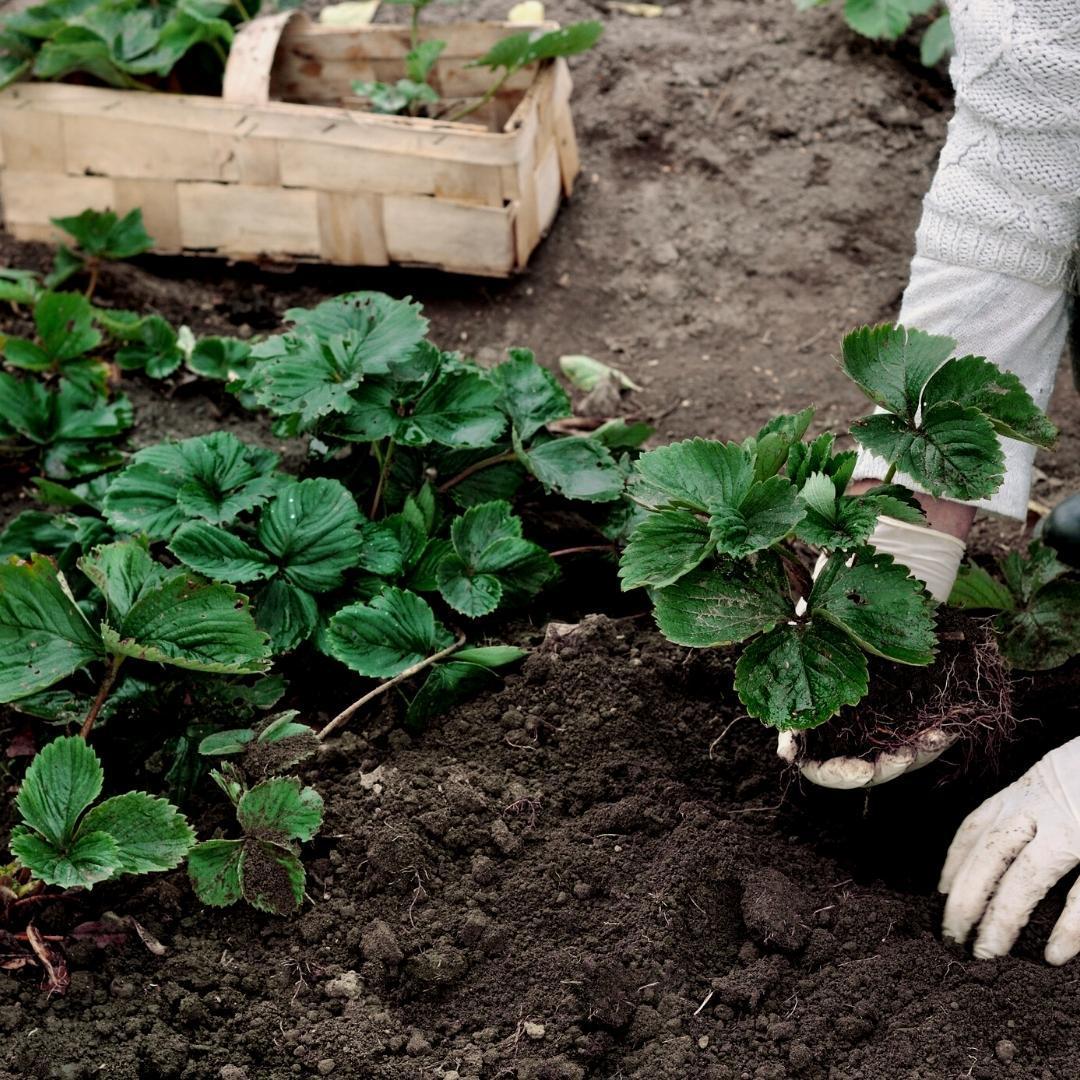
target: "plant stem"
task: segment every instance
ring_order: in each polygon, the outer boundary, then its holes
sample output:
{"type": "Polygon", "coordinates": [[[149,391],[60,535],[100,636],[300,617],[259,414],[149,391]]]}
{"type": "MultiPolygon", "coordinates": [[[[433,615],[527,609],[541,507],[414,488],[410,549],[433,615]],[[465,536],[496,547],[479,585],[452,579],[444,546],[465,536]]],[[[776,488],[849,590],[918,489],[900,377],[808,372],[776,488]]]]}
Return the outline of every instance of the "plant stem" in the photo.
{"type": "Polygon", "coordinates": [[[248,12],[241,0],[232,0],[233,4],[237,9],[240,14],[243,21],[251,21],[252,16],[248,12]]]}
{"type": "Polygon", "coordinates": [[[418,47],[419,41],[419,28],[420,6],[414,3],[412,10],[410,32],[411,50],[415,52],[418,47]]]}
{"type": "Polygon", "coordinates": [[[84,294],[87,300],[91,299],[97,286],[100,268],[100,261],[95,257],[91,257],[86,261],[89,268],[89,280],[84,294]]]}
{"type": "Polygon", "coordinates": [[[517,454],[511,450],[476,462],[467,467],[438,487],[437,492],[441,494],[446,492],[461,482],[478,472],[494,465],[515,460],[517,454]]]}
{"type": "Polygon", "coordinates": [[[116,680],[118,672],[125,658],[123,655],[117,654],[113,658],[80,731],[80,735],[84,740],[88,738],[92,730],[95,721],[116,680]]]}
{"type": "Polygon", "coordinates": [[[217,39],[211,38],[208,42],[220,61],[224,67],[227,63],[227,55],[222,45],[217,39]]]}
{"type": "Polygon", "coordinates": [[[595,544],[593,545],[583,545],[565,548],[550,552],[550,557],[555,558],[581,553],[602,552],[615,553],[615,544],[595,544]]]}
{"type": "Polygon", "coordinates": [[[456,122],[479,110],[493,99],[513,72],[508,68],[492,85],[482,97],[475,102],[462,108],[447,118],[449,122],[456,122]]]}
{"type": "Polygon", "coordinates": [[[896,464],[890,465],[882,482],[885,484],[889,484],[892,482],[897,470],[896,464]]]}
{"type": "Polygon", "coordinates": [[[377,687],[354,702],[327,723],[317,736],[320,741],[324,740],[338,728],[342,726],[356,712],[366,704],[459,649],[465,643],[466,635],[461,634],[452,645],[418,662],[377,687]]]}
{"type": "Polygon", "coordinates": [[[381,501],[393,456],[395,445],[395,440],[391,437],[388,441],[386,452],[382,457],[380,463],[380,472],[369,516],[373,522],[381,501]]]}

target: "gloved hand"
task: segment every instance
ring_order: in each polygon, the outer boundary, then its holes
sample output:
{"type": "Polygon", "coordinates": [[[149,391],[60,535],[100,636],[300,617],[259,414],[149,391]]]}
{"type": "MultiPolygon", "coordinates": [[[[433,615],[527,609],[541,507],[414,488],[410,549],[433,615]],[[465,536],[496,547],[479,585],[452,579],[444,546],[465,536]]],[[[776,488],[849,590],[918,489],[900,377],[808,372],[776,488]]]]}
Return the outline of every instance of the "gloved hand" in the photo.
{"type": "MultiPolygon", "coordinates": [[[[911,525],[883,515],[869,541],[877,551],[892,555],[896,562],[908,567],[913,576],[924,582],[935,600],[943,602],[951,592],[965,548],[964,542],[953,536],[922,526],[911,525]]],[[[846,789],[875,786],[934,762],[955,740],[955,736],[935,727],[923,733],[908,746],[867,759],[842,756],[823,760],[806,759],[799,763],[802,775],[811,782],[828,787],[846,789]]],[[[795,732],[780,732],[776,753],[785,761],[793,764],[801,753],[801,736],[795,732]]]]}
{"type": "MultiPolygon", "coordinates": [[[[1017,781],[984,802],[961,824],[949,849],[938,889],[948,895],[943,922],[943,935],[962,944],[975,924],[980,924],[973,951],[977,958],[990,958],[1007,954],[1038,902],[1058,880],[1080,863],[1080,737],[1048,753],[1017,781]]],[[[1080,951],[1080,883],[1075,884],[1045,947],[1045,958],[1050,964],[1063,965],[1080,951]]]]}

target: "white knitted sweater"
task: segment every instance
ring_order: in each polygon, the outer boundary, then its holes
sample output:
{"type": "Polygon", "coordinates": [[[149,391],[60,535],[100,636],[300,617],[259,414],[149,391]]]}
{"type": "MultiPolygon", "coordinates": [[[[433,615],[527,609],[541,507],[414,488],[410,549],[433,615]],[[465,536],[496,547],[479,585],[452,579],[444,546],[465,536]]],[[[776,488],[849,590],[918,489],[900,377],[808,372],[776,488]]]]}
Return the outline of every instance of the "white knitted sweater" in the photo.
{"type": "Polygon", "coordinates": [[[952,0],[949,8],[957,48],[949,70],[956,90],[956,109],[917,233],[918,254],[963,266],[1009,274],[1049,286],[1065,284],[1080,231],[1080,0],[952,0]]]}
{"type": "MultiPolygon", "coordinates": [[[[898,321],[907,326],[955,338],[959,354],[979,354],[1017,375],[1043,408],[1049,400],[1067,331],[1065,291],[1080,238],[1080,0],[951,0],[949,6],[956,47],[950,70],[956,91],[956,108],[916,236],[916,253],[898,321]]],[[[1003,437],[1007,478],[998,493],[978,506],[1020,520],[1026,515],[1035,450],[1003,437]]],[[[855,478],[885,476],[886,463],[862,450],[855,478]]]]}

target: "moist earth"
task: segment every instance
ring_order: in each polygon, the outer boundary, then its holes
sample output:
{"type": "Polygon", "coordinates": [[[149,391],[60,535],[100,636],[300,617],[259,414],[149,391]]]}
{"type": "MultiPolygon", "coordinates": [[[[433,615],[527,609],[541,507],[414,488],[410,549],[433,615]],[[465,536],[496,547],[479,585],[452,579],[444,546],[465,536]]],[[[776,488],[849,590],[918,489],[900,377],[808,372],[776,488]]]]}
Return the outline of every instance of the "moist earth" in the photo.
{"type": "MultiPolygon", "coordinates": [[[[159,958],[139,945],[70,948],[71,990],[47,999],[33,970],[0,976],[1,1077],[274,1080],[285,1077],[744,1080],[795,1077],[861,1080],[1075,1076],[1080,967],[1046,968],[1040,952],[1069,880],[1040,906],[1011,958],[986,963],[940,940],[936,874],[953,829],[973,806],[1078,730],[1078,668],[1012,685],[1017,736],[994,757],[960,771],[960,755],[868,794],[807,790],[773,758],[774,737],[738,708],[728,656],[684,651],[659,639],[636,597],[616,602],[609,571],[588,557],[568,563],[572,582],[508,635],[538,649],[499,689],[410,734],[392,707],[358,719],[303,772],[327,799],[327,826],[307,854],[310,901],[296,920],[198,907],[183,872],[103,886],[35,913],[46,934],[110,912],[135,917],[168,948],[159,958]],[[591,609],[614,613],[544,649],[546,618],[578,619],[591,609]]],[[[585,353],[621,367],[643,387],[622,404],[657,425],[657,438],[745,438],[776,410],[818,405],[816,428],[843,427],[866,406],[829,359],[851,325],[894,318],[911,253],[913,231],[952,104],[945,73],[919,68],[914,39],[888,49],[853,38],[831,8],[798,14],[787,0],[688,0],[649,20],[580,0],[557,0],[548,11],[563,22],[602,15],[608,29],[601,49],[575,61],[575,110],[585,173],[527,274],[505,283],[414,272],[232,266],[218,261],[148,259],[104,271],[98,299],[119,308],[150,308],[201,333],[261,334],[278,328],[285,310],[356,288],[421,299],[440,342],[495,362],[509,346],[530,346],[551,366],[562,353],[585,353]]],[[[227,398],[181,380],[164,387],[125,377],[137,411],[136,445],[222,428],[297,456],[227,398]]],[[[1047,505],[1080,488],[1080,403],[1063,368],[1050,413],[1064,431],[1058,452],[1040,457],[1033,496],[1047,505]]],[[[330,669],[292,674],[292,692],[315,720],[357,695],[352,677],[330,669]]],[[[1020,540],[1020,528],[987,519],[975,532],[979,553],[996,555],[1020,540]]],[[[207,790],[191,809],[203,837],[230,828],[225,807],[207,790]]],[[[0,237],[0,261],[44,268],[49,250],[0,237]]],[[[9,478],[4,513],[30,504],[9,478]]],[[[469,16],[501,17],[505,6],[483,0],[469,16]]],[[[1,331],[25,329],[6,315],[1,331]]]]}

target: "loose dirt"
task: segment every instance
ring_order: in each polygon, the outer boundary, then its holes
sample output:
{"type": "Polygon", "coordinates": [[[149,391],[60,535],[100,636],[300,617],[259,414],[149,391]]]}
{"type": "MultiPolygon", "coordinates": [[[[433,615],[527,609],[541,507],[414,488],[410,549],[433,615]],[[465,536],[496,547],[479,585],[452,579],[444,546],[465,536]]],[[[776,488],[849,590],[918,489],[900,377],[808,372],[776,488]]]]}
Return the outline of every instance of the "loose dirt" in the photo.
{"type": "MultiPolygon", "coordinates": [[[[1073,1078],[1080,966],[1044,967],[1040,946],[1062,905],[1062,888],[1041,905],[1011,958],[983,963],[940,941],[936,874],[953,828],[980,800],[1079,729],[1080,670],[1013,686],[1019,734],[997,762],[942,784],[958,757],[868,794],[803,790],[774,758],[771,734],[739,713],[725,656],[689,653],[664,642],[600,581],[602,563],[570,562],[570,585],[510,635],[539,647],[546,618],[615,612],[532,657],[502,687],[412,736],[389,704],[333,741],[303,774],[324,793],[329,820],[308,856],[310,902],[297,920],[198,908],[183,873],[111,885],[36,913],[44,933],[110,912],[134,916],[168,947],[160,959],[138,945],[71,948],[71,992],[47,1001],[32,971],[0,976],[1,1077],[271,1080],[288,1077],[604,1080],[1073,1078]]],[[[399,271],[267,270],[208,262],[147,259],[103,274],[101,302],[153,309],[200,332],[255,334],[276,329],[286,308],[365,287],[423,300],[439,341],[493,360],[511,345],[532,346],[546,363],[579,351],[620,366],[644,387],[629,405],[657,424],[658,438],[747,436],[775,410],[817,403],[817,425],[843,428],[862,405],[829,359],[847,328],[895,316],[915,226],[951,105],[946,78],[919,68],[911,42],[888,52],[852,38],[832,9],[797,15],[787,0],[686,0],[654,20],[609,13],[603,48],[575,63],[575,109],[586,171],[527,275],[504,283],[399,271]]],[[[267,430],[197,386],[153,387],[131,378],[139,443],[222,428],[277,447],[267,430]]],[[[1080,487],[1080,404],[1063,369],[1051,414],[1064,430],[1059,452],[1041,457],[1035,495],[1047,504],[1080,487]]],[[[292,672],[292,693],[306,713],[328,712],[355,697],[353,680],[332,667],[292,672]]],[[[224,806],[205,790],[191,808],[204,837],[229,827],[224,806]]],[[[0,237],[0,262],[45,266],[47,250],[0,237]]],[[[1017,542],[1016,529],[980,524],[975,545],[987,554],[1017,542]]],[[[564,22],[597,15],[585,0],[557,0],[548,10],[564,22]]],[[[119,749],[113,773],[130,780],[152,756],[119,749]]],[[[501,16],[505,6],[483,0],[469,14],[501,16]]]]}

